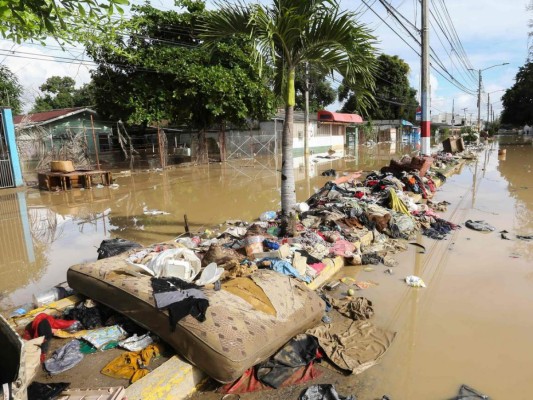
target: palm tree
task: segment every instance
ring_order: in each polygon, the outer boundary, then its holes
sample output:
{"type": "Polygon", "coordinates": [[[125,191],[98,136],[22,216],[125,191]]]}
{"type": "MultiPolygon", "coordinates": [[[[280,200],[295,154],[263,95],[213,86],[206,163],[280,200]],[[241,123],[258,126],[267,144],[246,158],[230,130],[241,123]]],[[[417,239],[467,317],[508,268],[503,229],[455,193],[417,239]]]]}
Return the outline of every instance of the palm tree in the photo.
{"type": "Polygon", "coordinates": [[[375,59],[374,38],[366,27],[357,23],[353,13],[339,10],[339,3],[335,0],[273,0],[273,5],[246,4],[241,0],[232,4],[224,0],[203,24],[202,37],[206,44],[210,45],[219,40],[236,35],[244,35],[254,42],[254,59],[262,65],[269,65],[273,68],[275,76],[275,92],[282,96],[285,104],[285,116],[282,134],[281,206],[283,215],[287,217],[293,212],[296,199],[293,163],[293,116],[295,101],[295,70],[306,61],[330,75],[336,72],[342,76],[358,96],[359,106],[366,107],[373,99],[371,93],[374,86],[375,59]]]}

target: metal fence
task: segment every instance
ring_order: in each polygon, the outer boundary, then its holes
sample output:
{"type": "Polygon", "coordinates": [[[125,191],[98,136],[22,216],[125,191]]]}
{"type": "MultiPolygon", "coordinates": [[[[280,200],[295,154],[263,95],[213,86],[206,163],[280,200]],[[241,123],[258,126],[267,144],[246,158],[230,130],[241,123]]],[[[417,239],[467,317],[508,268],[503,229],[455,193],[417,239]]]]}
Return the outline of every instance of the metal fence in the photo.
{"type": "MultiPolygon", "coordinates": [[[[60,149],[64,147],[74,148],[87,156],[92,167],[97,167],[97,155],[102,169],[150,169],[179,164],[188,161],[194,161],[198,152],[198,132],[193,130],[161,128],[160,135],[157,129],[151,129],[144,132],[123,132],[121,136],[116,130],[104,140],[97,138],[97,145],[88,147],[86,142],[93,142],[90,135],[83,141],[76,146],[67,138],[53,140],[53,149],[57,148],[56,152],[63,153],[60,149]]],[[[210,160],[217,161],[223,159],[227,161],[252,159],[260,157],[276,157],[280,152],[279,148],[280,144],[279,136],[272,132],[256,130],[241,131],[235,130],[230,130],[223,132],[213,130],[205,132],[207,152],[210,160]]],[[[19,152],[24,173],[28,178],[35,173],[37,169],[43,169],[42,160],[51,152],[44,143],[50,144],[51,140],[49,136],[25,136],[19,134],[17,140],[19,144],[19,152]]],[[[70,152],[66,156],[73,160],[76,167],[77,161],[70,152]]]]}
{"type": "Polygon", "coordinates": [[[276,134],[262,131],[229,131],[226,136],[226,146],[227,160],[250,158],[254,158],[260,156],[264,157],[265,156],[274,157],[278,155],[278,139],[276,134]]]}

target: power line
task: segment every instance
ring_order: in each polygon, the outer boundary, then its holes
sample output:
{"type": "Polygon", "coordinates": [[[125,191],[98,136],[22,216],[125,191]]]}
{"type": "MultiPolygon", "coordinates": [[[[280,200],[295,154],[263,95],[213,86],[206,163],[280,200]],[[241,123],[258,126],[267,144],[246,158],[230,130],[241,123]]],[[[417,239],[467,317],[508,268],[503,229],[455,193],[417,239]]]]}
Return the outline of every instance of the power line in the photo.
{"type": "MultiPolygon", "coordinates": [[[[392,104],[405,106],[410,108],[414,108],[418,107],[416,105],[412,105],[405,103],[400,103],[400,102],[389,99],[375,95],[373,96],[378,99],[392,104]]],[[[334,77],[333,76],[325,79],[329,79],[332,82],[338,83],[339,85],[343,85],[355,92],[357,90],[352,87],[339,80],[334,77]]]]}
{"type": "MultiPolygon", "coordinates": [[[[440,13],[433,0],[432,1],[434,5],[435,12],[433,12],[433,9],[430,9],[430,14],[438,27],[450,45],[451,51],[455,52],[458,59],[463,66],[464,70],[469,77],[473,82],[473,83],[477,84],[477,78],[475,77],[473,72],[469,70],[469,62],[463,47],[461,43],[456,41],[454,37],[440,13]]],[[[452,31],[455,29],[452,22],[452,31]]],[[[438,32],[436,29],[435,32],[438,37],[438,32]]]]}
{"type": "MultiPolygon", "coordinates": [[[[442,61],[434,49],[430,46],[432,53],[430,56],[442,70],[445,73],[454,81],[456,82],[456,87],[461,86],[460,89],[470,94],[474,94],[472,90],[467,88],[466,86],[462,84],[447,70],[442,61]]],[[[395,18],[395,19],[400,25],[413,39],[418,45],[421,45],[417,38],[413,35],[410,31],[395,15],[396,13],[406,19],[396,8],[389,5],[385,4],[383,0],[379,1],[384,5],[388,12],[392,14],[395,18]]]]}
{"type": "MultiPolygon", "coordinates": [[[[470,95],[474,95],[476,91],[468,88],[457,80],[446,68],[443,64],[434,50],[432,49],[434,54],[431,55],[431,57],[436,64],[444,72],[440,72],[433,64],[430,64],[431,68],[450,83],[462,91],[470,95]],[[444,74],[448,74],[449,78],[444,75],[444,74]]],[[[389,29],[390,29],[405,43],[419,56],[421,56],[419,52],[416,50],[374,10],[369,4],[362,0],[365,5],[379,18],[386,24],[389,29]]],[[[402,22],[397,18],[395,19],[419,46],[420,46],[420,42],[418,40],[402,22]]],[[[394,7],[390,6],[389,12],[393,15],[400,12],[394,8],[394,7]]]]}

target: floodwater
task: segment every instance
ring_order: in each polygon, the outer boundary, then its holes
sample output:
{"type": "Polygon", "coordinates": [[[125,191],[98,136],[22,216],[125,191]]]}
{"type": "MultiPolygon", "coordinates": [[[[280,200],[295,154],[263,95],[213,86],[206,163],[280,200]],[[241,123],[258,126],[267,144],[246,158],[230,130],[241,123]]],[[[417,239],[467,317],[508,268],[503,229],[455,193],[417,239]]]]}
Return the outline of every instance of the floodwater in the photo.
{"type": "MultiPolygon", "coordinates": [[[[355,394],[361,400],[375,400],[386,394],[393,400],[451,399],[463,382],[496,399],[530,399],[533,388],[530,372],[533,368],[531,333],[533,328],[533,243],[515,239],[515,234],[533,234],[533,145],[530,139],[501,137],[480,154],[478,161],[467,164],[438,191],[434,200],[448,200],[451,204],[443,217],[461,225],[468,219],[487,221],[497,228],[494,233],[482,233],[463,228],[441,242],[418,236],[417,241],[427,247],[426,255],[413,246],[396,257],[400,264],[393,275],[383,274],[383,265],[368,273],[356,266],[342,270],[343,274],[378,282],[379,286],[366,289],[361,294],[374,302],[376,325],[398,332],[396,339],[381,363],[359,375],[346,378],[336,374],[333,381],[342,395],[355,394]],[[427,289],[409,289],[401,279],[410,274],[421,276],[427,284],[427,289]],[[511,241],[502,240],[498,231],[510,231],[511,241]],[[498,157],[498,148],[506,148],[506,157],[498,157]]],[[[183,233],[185,213],[192,230],[205,229],[231,219],[253,220],[264,211],[279,209],[279,165],[271,158],[131,174],[114,173],[118,189],[107,188],[51,193],[32,189],[0,195],[0,309],[31,301],[31,294],[43,291],[64,280],[69,265],[96,259],[96,249],[104,238],[119,237],[147,244],[169,239],[183,233]],[[166,211],[167,215],[144,215],[145,209],[166,211]]],[[[416,150],[411,145],[387,143],[368,147],[360,146],[353,156],[338,160],[296,161],[297,199],[302,202],[330,179],[319,174],[330,167],[340,172],[378,169],[391,159],[416,150]]],[[[269,392],[268,398],[298,398],[283,391],[269,392]]],[[[220,398],[214,394],[202,394],[207,398],[220,398]]]]}
{"type": "MultiPolygon", "coordinates": [[[[280,209],[280,164],[273,158],[251,160],[237,160],[225,163],[129,174],[118,171],[113,172],[114,181],[120,186],[115,189],[107,187],[61,192],[50,192],[33,189],[0,195],[0,309],[29,302],[32,294],[42,292],[65,280],[67,268],[74,264],[96,260],[96,250],[103,239],[119,237],[147,245],[176,237],[184,232],[184,214],[192,231],[207,229],[231,219],[254,220],[263,212],[280,209]],[[144,210],[157,210],[169,213],[164,215],[145,215],[144,210]]],[[[410,144],[385,143],[369,147],[361,146],[357,154],[341,160],[331,161],[321,158],[306,162],[303,158],[294,159],[298,201],[304,201],[331,178],[321,176],[322,171],[333,168],[340,170],[379,169],[392,157],[411,153],[416,147],[410,144]]]]}

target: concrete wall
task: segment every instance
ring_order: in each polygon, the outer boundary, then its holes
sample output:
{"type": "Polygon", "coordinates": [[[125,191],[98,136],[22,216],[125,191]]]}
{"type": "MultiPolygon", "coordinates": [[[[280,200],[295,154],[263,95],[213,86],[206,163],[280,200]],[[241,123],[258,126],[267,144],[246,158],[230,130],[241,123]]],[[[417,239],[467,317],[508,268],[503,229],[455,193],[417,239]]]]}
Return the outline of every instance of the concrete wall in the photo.
{"type": "MultiPolygon", "coordinates": [[[[309,146],[310,150],[313,154],[324,153],[331,148],[335,150],[342,151],[345,145],[345,139],[346,127],[343,125],[336,125],[320,123],[316,121],[310,121],[309,128],[309,146]]],[[[303,154],[304,148],[304,122],[300,121],[295,121],[293,127],[293,147],[295,156],[303,154]]],[[[260,123],[260,130],[266,133],[274,134],[275,129],[278,133],[278,142],[281,146],[281,134],[283,126],[282,121],[265,121],[260,123]]]]}

